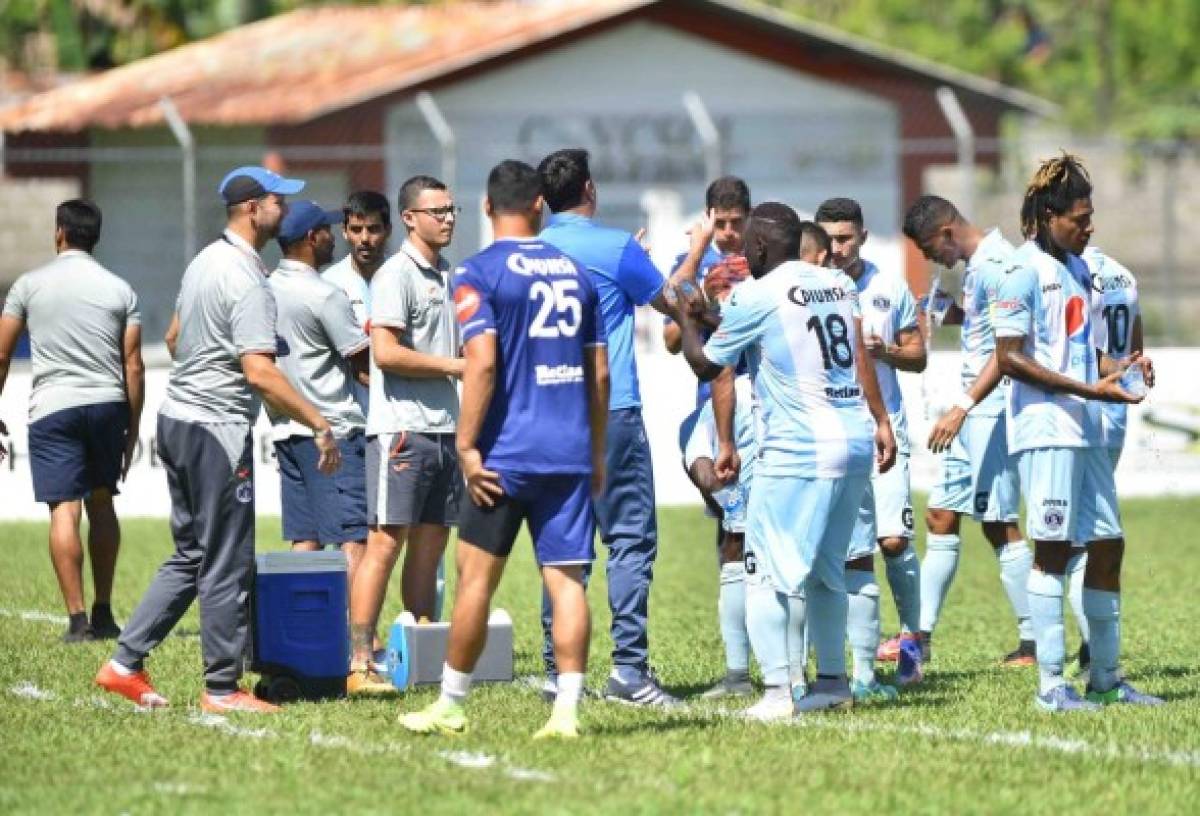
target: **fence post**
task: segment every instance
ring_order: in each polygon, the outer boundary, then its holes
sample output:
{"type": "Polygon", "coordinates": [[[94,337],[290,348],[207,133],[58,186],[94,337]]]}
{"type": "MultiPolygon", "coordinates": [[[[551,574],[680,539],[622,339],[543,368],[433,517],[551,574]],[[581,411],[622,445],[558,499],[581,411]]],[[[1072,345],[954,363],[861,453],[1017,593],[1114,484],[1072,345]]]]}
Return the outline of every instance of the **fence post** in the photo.
{"type": "Polygon", "coordinates": [[[415,102],[428,128],[440,147],[442,164],[441,173],[443,182],[452,192],[456,189],[456,138],[453,130],[445,119],[431,94],[422,90],[416,95],[415,102]]]}
{"type": "Polygon", "coordinates": [[[958,208],[968,219],[975,217],[974,206],[975,191],[974,186],[975,144],[975,133],[954,91],[945,85],[936,90],[936,97],[942,113],[953,132],[957,148],[957,159],[961,188],[960,199],[957,203],[958,208]]]}
{"type": "Polygon", "coordinates": [[[193,258],[196,252],[196,158],[195,141],[192,133],[171,99],[165,96],[160,99],[159,104],[167,124],[180,146],[182,155],[184,258],[185,265],[193,258]]]}
{"type": "Polygon", "coordinates": [[[707,108],[698,93],[690,90],[683,93],[682,102],[702,143],[704,155],[707,180],[709,182],[721,176],[722,169],[721,140],[720,134],[707,108]]]}

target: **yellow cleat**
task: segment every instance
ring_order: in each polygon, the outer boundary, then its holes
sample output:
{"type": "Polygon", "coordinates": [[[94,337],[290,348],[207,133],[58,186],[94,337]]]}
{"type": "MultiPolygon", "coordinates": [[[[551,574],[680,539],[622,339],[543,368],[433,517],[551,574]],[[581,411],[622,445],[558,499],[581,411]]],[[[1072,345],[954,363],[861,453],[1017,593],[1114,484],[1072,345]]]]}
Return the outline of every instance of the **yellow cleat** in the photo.
{"type": "Polygon", "coordinates": [[[580,737],[577,713],[573,712],[563,713],[554,712],[546,724],[532,736],[534,740],[551,739],[575,739],[580,737]]]}
{"type": "Polygon", "coordinates": [[[402,715],[399,719],[399,724],[404,728],[415,733],[428,734],[440,733],[447,735],[462,735],[468,730],[468,723],[461,705],[440,698],[424,709],[402,715]]]}
{"type": "Polygon", "coordinates": [[[382,697],[395,695],[397,691],[393,684],[381,675],[370,668],[353,669],[347,679],[346,686],[347,694],[351,697],[382,697]]]}

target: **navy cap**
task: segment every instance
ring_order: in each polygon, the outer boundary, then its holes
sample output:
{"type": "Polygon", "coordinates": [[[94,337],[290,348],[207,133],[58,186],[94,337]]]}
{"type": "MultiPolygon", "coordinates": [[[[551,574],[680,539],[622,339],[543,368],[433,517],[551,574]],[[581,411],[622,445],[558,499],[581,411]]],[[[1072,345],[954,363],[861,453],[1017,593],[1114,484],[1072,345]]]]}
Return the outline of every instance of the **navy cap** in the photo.
{"type": "Polygon", "coordinates": [[[325,210],[313,201],[302,200],[288,203],[288,212],[280,225],[278,240],[285,245],[303,238],[311,229],[340,223],[344,220],[342,210],[325,210]]]}
{"type": "Polygon", "coordinates": [[[285,178],[265,168],[258,166],[243,166],[229,172],[220,183],[218,191],[228,206],[271,194],[292,195],[304,190],[305,181],[285,178]]]}

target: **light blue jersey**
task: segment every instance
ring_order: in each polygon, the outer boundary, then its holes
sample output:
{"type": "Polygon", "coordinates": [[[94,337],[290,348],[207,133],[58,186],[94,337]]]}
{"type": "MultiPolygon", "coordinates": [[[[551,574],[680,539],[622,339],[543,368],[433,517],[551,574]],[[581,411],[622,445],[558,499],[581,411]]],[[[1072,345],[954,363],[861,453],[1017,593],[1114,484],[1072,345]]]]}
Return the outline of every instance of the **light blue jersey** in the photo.
{"type": "MultiPolygon", "coordinates": [[[[863,334],[880,337],[887,345],[896,344],[900,333],[918,328],[915,300],[903,276],[895,272],[883,272],[874,263],[864,260],[864,271],[856,282],[862,316],[863,334]]],[[[889,414],[900,454],[908,454],[910,449],[902,394],[895,367],[885,362],[876,359],[875,368],[883,402],[889,414]]]]}
{"type": "Polygon", "coordinates": [[[854,353],[856,338],[855,319],[860,317],[856,287],[846,274],[794,260],[781,265],[760,279],[746,281],[732,293],[723,312],[722,323],[704,348],[705,356],[716,366],[734,366],[745,352],[748,359],[760,416],[758,476],[828,478],[872,472],[874,424],[869,414],[856,375],[854,353]]]}
{"type": "MultiPolygon", "coordinates": [[[[1128,269],[1096,248],[1089,247],[1082,256],[1092,276],[1092,289],[1091,304],[1094,340],[1097,348],[1117,362],[1124,360],[1133,352],[1133,328],[1139,313],[1138,291],[1135,277],[1128,269]]],[[[1121,403],[1105,403],[1102,408],[1102,426],[1105,445],[1110,449],[1120,450],[1124,445],[1127,423],[1128,405],[1121,403]]]]}
{"type": "MultiPolygon", "coordinates": [[[[741,375],[735,379],[736,403],[734,417],[734,440],[741,463],[738,481],[748,489],[755,465],[758,449],[754,415],[752,386],[749,375],[741,375]]],[[[715,461],[718,451],[718,437],[712,400],[708,399],[701,408],[692,432],[685,442],[683,453],[685,468],[689,469],[697,459],[708,458],[715,461]]]]}
{"type": "MultiPolygon", "coordinates": [[[[1014,248],[997,229],[993,229],[982,240],[968,261],[963,281],[961,343],[962,361],[961,380],[964,391],[973,385],[994,353],[995,341],[993,314],[997,290],[1014,264],[1014,248]]],[[[1009,385],[1008,378],[1003,378],[1000,384],[971,411],[973,415],[996,417],[1004,413],[1009,385]]]]}
{"type": "MultiPolygon", "coordinates": [[[[1005,276],[998,290],[993,319],[997,338],[1022,337],[1024,352],[1042,367],[1080,382],[1093,383],[1098,380],[1097,361],[1092,337],[1090,276],[1082,259],[1068,253],[1066,266],[1028,240],[1013,255],[1017,263],[1005,276]]],[[[1049,447],[1088,447],[1101,442],[1100,404],[1070,394],[1046,391],[1034,385],[1013,379],[1008,400],[1008,439],[1010,453],[1049,447]]]]}

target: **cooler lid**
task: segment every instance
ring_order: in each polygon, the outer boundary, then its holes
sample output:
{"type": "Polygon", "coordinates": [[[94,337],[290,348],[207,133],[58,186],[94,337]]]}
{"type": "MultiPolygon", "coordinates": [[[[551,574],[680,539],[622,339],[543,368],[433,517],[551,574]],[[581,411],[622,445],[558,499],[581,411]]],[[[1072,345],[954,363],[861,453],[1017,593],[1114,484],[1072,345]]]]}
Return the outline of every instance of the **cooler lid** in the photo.
{"type": "Polygon", "coordinates": [[[309,552],[297,551],[284,551],[261,553],[256,556],[256,566],[258,574],[346,572],[347,562],[344,552],[334,550],[309,552]]]}

